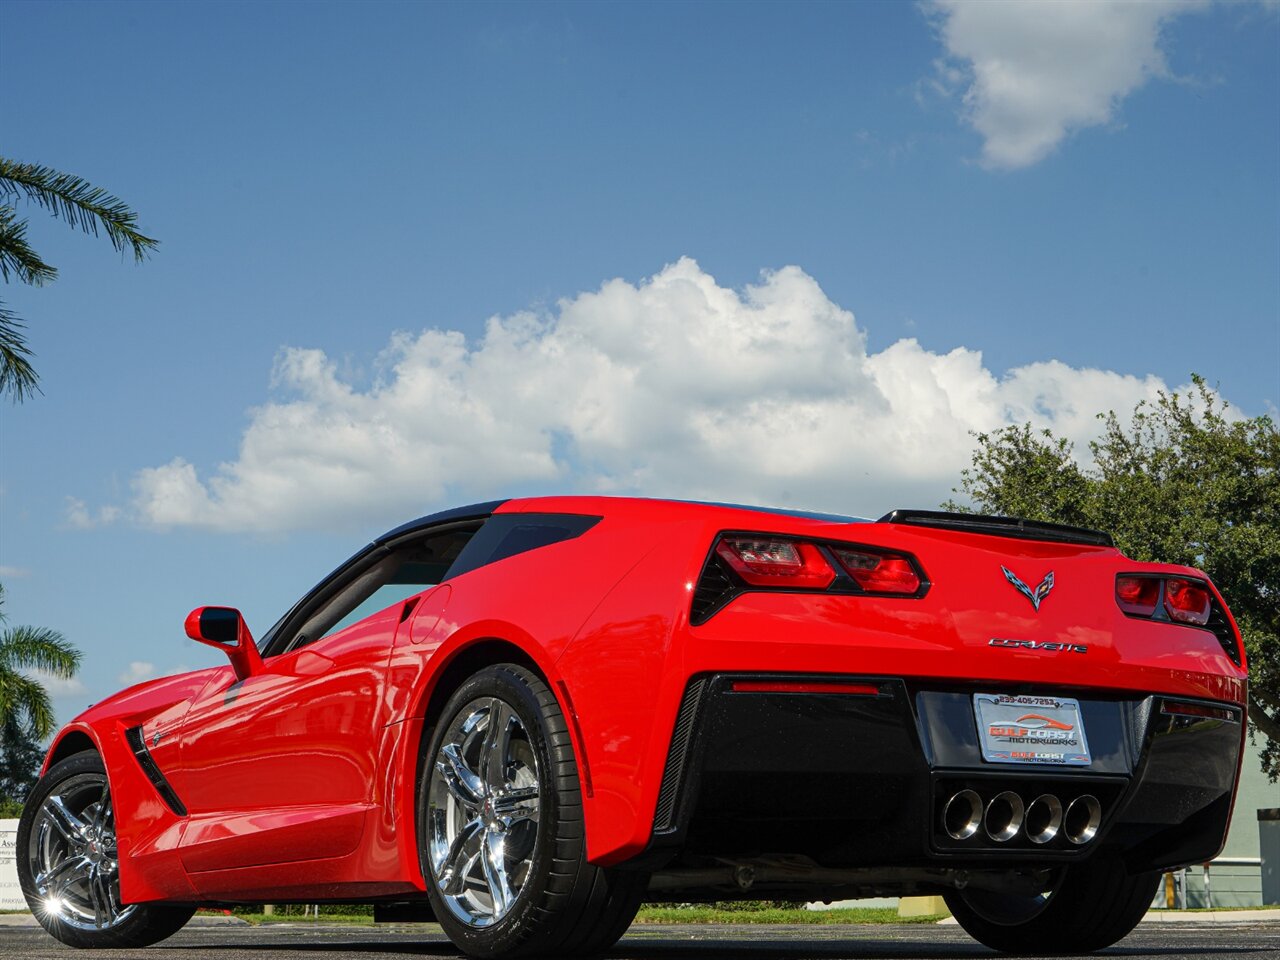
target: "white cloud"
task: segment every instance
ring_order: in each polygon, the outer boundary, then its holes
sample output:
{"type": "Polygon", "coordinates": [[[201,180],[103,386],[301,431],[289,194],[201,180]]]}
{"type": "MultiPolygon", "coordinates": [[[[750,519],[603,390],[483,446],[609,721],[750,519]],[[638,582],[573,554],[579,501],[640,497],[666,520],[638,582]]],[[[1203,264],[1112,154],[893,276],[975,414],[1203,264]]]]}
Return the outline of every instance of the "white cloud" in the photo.
{"type": "Polygon", "coordinates": [[[123,686],[131,686],[157,676],[157,669],[153,663],[142,661],[132,661],[118,677],[119,683],[123,686]]]}
{"type": "Polygon", "coordinates": [[[30,575],[30,571],[25,568],[14,566],[0,565],[0,577],[7,578],[23,578],[30,575]]]}
{"type": "Polygon", "coordinates": [[[83,695],[88,691],[84,684],[78,677],[64,678],[38,670],[32,670],[29,675],[36,680],[53,696],[59,697],[83,695]]]}
{"type": "Polygon", "coordinates": [[[962,347],[940,355],[907,338],[871,355],[853,315],[828,299],[814,279],[795,266],[771,272],[741,292],[720,286],[692,260],[683,259],[637,285],[618,279],[559,303],[553,312],[491,318],[479,342],[440,328],[395,335],[381,358],[384,374],[364,390],[343,378],[323,351],[287,348],[276,363],[276,384],[287,396],[253,410],[236,459],[204,476],[183,457],[136,474],[135,518],[158,527],[185,526],[228,531],[273,531],[394,522],[438,506],[533,489],[724,499],[872,514],[896,506],[933,507],[949,494],[974,445],[970,433],[1028,420],[1080,441],[1097,434],[1097,410],[1126,410],[1164,387],[1163,381],[1043,361],[997,376],[983,366],[982,353],[962,347]]]}
{"type": "Polygon", "coordinates": [[[91,529],[95,527],[109,525],[121,518],[122,512],[119,507],[108,505],[99,508],[96,514],[92,512],[86,502],[75,497],[67,496],[65,500],[64,517],[67,524],[71,527],[77,529],[91,529]]]}
{"type": "Polygon", "coordinates": [[[959,0],[935,0],[926,7],[936,14],[936,27],[949,57],[937,63],[937,87],[953,90],[966,86],[963,98],[965,119],[984,137],[982,163],[989,168],[1012,169],[1029,166],[1043,159],[1071,132],[1113,122],[1120,102],[1150,79],[1169,75],[1160,30],[1171,18],[1208,6],[1208,0],[1024,0],[1020,2],[963,2],[959,0]]]}

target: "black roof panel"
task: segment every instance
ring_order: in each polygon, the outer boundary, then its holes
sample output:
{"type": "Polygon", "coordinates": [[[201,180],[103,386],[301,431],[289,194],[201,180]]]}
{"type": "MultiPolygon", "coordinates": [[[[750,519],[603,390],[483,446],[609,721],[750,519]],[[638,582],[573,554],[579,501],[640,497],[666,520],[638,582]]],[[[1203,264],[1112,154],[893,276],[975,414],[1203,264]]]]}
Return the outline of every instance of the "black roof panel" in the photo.
{"type": "Polygon", "coordinates": [[[486,518],[509,500],[503,499],[458,507],[421,517],[394,528],[373,541],[376,544],[384,543],[409,532],[446,522],[486,518]]]}

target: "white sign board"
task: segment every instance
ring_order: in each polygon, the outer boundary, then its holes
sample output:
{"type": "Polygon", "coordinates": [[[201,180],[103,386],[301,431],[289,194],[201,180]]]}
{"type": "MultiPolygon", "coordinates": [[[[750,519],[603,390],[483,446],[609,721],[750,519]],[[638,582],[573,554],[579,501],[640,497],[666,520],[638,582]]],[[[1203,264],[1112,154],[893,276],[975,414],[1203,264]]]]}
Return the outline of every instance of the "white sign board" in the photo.
{"type": "Polygon", "coordinates": [[[19,886],[16,865],[16,836],[19,823],[18,819],[0,819],[0,910],[27,910],[28,908],[19,886]]]}

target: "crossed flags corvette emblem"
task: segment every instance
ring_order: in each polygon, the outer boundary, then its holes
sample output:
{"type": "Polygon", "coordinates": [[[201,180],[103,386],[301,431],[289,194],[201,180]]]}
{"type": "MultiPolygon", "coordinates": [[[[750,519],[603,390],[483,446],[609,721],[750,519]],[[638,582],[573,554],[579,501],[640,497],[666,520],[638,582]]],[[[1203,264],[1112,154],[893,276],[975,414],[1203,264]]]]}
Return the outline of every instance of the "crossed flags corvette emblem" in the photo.
{"type": "Polygon", "coordinates": [[[1005,566],[1000,567],[1009,582],[1032,603],[1034,609],[1038,611],[1041,604],[1054,587],[1054,572],[1050,570],[1037,587],[1033,590],[1016,575],[1005,566]]]}

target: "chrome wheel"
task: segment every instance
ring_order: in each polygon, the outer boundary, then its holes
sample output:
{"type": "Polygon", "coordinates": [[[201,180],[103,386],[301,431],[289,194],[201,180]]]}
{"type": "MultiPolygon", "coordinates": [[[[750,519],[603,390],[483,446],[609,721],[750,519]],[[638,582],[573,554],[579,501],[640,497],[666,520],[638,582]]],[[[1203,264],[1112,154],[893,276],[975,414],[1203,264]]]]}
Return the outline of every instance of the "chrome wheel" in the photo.
{"type": "Polygon", "coordinates": [[[499,697],[484,697],[465,703],[449,723],[434,757],[427,799],[426,822],[429,863],[439,894],[455,917],[471,927],[489,927],[508,914],[531,876],[539,822],[539,773],[537,759],[524,724],[509,703],[499,697]]]}
{"type": "Polygon", "coordinates": [[[67,779],[42,801],[33,823],[27,850],[30,875],[39,899],[38,908],[48,917],[81,930],[108,930],[128,920],[137,907],[120,903],[116,835],[110,795],[105,774],[83,773],[67,779]]]}

